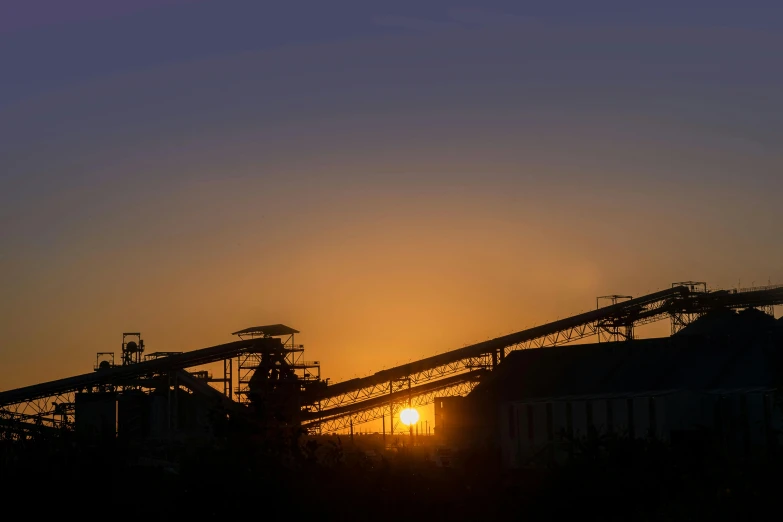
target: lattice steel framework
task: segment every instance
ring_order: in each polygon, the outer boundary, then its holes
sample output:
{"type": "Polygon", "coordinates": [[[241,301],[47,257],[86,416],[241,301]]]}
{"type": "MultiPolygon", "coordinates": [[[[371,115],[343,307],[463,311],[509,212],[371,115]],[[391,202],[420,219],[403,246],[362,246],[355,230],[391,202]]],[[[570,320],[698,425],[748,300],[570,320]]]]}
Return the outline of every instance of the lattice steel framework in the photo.
{"type": "Polygon", "coordinates": [[[324,399],[320,404],[321,411],[384,396],[402,389],[407,386],[408,381],[413,386],[477,369],[487,369],[492,367],[492,357],[489,353],[485,355],[463,359],[415,373],[386,382],[378,382],[366,387],[358,388],[349,392],[324,399]]]}
{"type": "Polygon", "coordinates": [[[40,435],[48,436],[61,433],[65,430],[69,430],[72,425],[61,423],[56,423],[46,422],[47,419],[37,415],[29,415],[19,414],[0,409],[0,440],[20,440],[27,439],[40,435]]]}
{"type": "MultiPolygon", "coordinates": [[[[774,305],[783,304],[783,285],[747,289],[707,291],[704,283],[685,282],[676,284],[670,289],[633,299],[623,296],[607,296],[613,303],[598,309],[379,372],[371,376],[326,386],[309,397],[306,409],[309,427],[321,426],[323,431],[333,431],[379,418],[402,400],[392,397],[401,391],[400,386],[410,386],[412,404],[427,404],[437,395],[462,395],[477,384],[472,372],[493,369],[513,350],[564,345],[590,336],[606,334],[604,341],[633,338],[633,328],[669,317],[674,333],[709,311],[721,307],[730,309],[757,308],[774,315],[774,305]]],[[[52,427],[72,424],[74,395],[78,391],[111,391],[110,387],[125,388],[156,375],[170,375],[179,369],[242,357],[249,362],[251,355],[282,348],[282,340],[265,336],[179,354],[173,353],[162,357],[41,384],[0,392],[0,421],[52,427]]],[[[301,346],[294,345],[292,335],[290,345],[295,350],[293,364],[305,370],[320,366],[316,363],[301,360],[301,346]]],[[[224,397],[230,396],[231,384],[225,377],[232,374],[230,362],[224,366],[224,397]]],[[[226,407],[233,407],[229,398],[226,407]]]]}
{"type": "MultiPolygon", "coordinates": [[[[628,340],[633,338],[633,328],[668,318],[672,323],[673,334],[711,310],[722,307],[733,309],[753,307],[761,309],[774,316],[774,304],[783,303],[783,285],[756,288],[708,292],[705,283],[688,281],[673,284],[672,289],[634,299],[630,296],[615,295],[599,297],[596,301],[609,300],[610,304],[590,312],[445,354],[381,372],[367,378],[354,380],[356,384],[343,392],[337,385],[330,391],[341,391],[323,397],[312,409],[320,412],[327,431],[346,428],[352,421],[354,425],[379,418],[383,415],[380,407],[363,408],[362,403],[375,400],[389,393],[394,381],[409,379],[414,384],[419,385],[446,378],[455,379],[477,368],[493,369],[513,350],[559,346],[592,336],[599,336],[599,342],[628,340]],[[329,418],[329,411],[345,411],[340,418],[329,418]],[[454,355],[438,365],[438,359],[449,354],[454,355]],[[355,405],[355,411],[345,407],[355,405]]],[[[458,385],[454,384],[453,390],[461,390],[458,385]]]]}
{"type": "MultiPolygon", "coordinates": [[[[354,413],[312,423],[309,427],[316,428],[322,433],[334,433],[348,428],[351,424],[356,425],[379,419],[391,413],[391,417],[394,421],[392,432],[400,432],[399,423],[395,415],[401,405],[408,406],[407,400],[396,403],[382,405],[358,410],[354,413]]],[[[417,392],[412,394],[410,403],[413,408],[433,403],[436,397],[463,396],[471,392],[479,381],[463,381],[447,387],[422,393],[417,392]]]]}
{"type": "MultiPolygon", "coordinates": [[[[690,306],[684,306],[680,308],[674,308],[669,311],[670,322],[671,326],[671,335],[676,334],[702,316],[707,311],[698,307],[690,306]]],[[[673,282],[672,287],[680,286],[688,288],[690,293],[695,296],[707,294],[707,286],[705,282],[687,281],[674,283],[673,282]]]]}
{"type": "Polygon", "coordinates": [[[263,347],[281,345],[278,339],[252,339],[181,353],[172,353],[127,365],[101,367],[99,358],[94,372],[0,392],[0,417],[6,433],[18,432],[18,426],[41,426],[45,428],[73,426],[74,419],[75,394],[83,392],[110,392],[134,387],[149,388],[157,386],[160,379],[173,374],[182,369],[238,357],[248,351],[256,351],[263,347]]]}
{"type": "Polygon", "coordinates": [[[2,409],[0,411],[22,419],[37,419],[35,423],[40,423],[47,426],[55,427],[59,427],[64,424],[69,425],[73,423],[74,417],[75,392],[71,391],[51,396],[39,398],[34,400],[9,405],[2,409]]]}
{"type": "MultiPolygon", "coordinates": [[[[242,339],[269,338],[276,338],[280,340],[285,354],[285,362],[300,382],[305,383],[315,381],[320,381],[320,361],[308,361],[304,359],[304,345],[295,343],[295,330],[289,329],[290,333],[279,335],[269,336],[264,334],[262,326],[257,328],[233,333],[242,339]]],[[[251,352],[241,353],[237,358],[237,376],[238,386],[235,391],[237,401],[244,404],[249,404],[250,381],[256,371],[262,364],[263,353],[251,352]]],[[[228,364],[224,363],[224,375],[230,375],[232,363],[228,360],[228,364]]],[[[229,382],[229,388],[224,387],[224,393],[231,399],[231,391],[229,382]]]]}
{"type": "MultiPolygon", "coordinates": [[[[596,334],[599,343],[604,342],[614,342],[633,339],[633,331],[634,323],[626,321],[620,322],[616,318],[608,317],[607,318],[596,321],[596,334]]],[[[601,296],[596,298],[596,310],[601,309],[601,302],[615,305],[620,302],[631,300],[632,296],[614,294],[614,295],[601,296]]]]}

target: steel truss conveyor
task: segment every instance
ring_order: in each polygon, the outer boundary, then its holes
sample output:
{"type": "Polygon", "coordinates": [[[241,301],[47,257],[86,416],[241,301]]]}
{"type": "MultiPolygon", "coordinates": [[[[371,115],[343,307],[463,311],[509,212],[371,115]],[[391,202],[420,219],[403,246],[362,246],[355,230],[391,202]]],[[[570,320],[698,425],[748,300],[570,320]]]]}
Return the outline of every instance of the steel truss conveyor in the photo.
{"type": "Polygon", "coordinates": [[[634,327],[670,318],[674,333],[710,310],[719,309],[769,308],[783,303],[783,285],[741,290],[706,291],[706,284],[689,282],[674,285],[669,289],[615,303],[584,313],[378,372],[370,376],[336,383],[322,390],[308,415],[308,424],[313,427],[319,426],[322,432],[338,431],[350,425],[381,418],[390,413],[393,419],[394,405],[402,401],[417,405],[428,404],[436,396],[464,395],[477,384],[476,370],[490,370],[500,364],[508,353],[513,350],[556,346],[597,335],[599,340],[632,339],[634,327]]]}
{"type": "MultiPolygon", "coordinates": [[[[50,425],[57,425],[57,417],[64,421],[70,410],[64,409],[74,404],[74,394],[81,391],[87,391],[106,386],[129,386],[137,385],[154,376],[166,375],[194,391],[203,392],[208,384],[200,384],[182,370],[193,367],[233,358],[246,353],[251,353],[267,349],[278,350],[283,348],[278,338],[254,338],[167,356],[133,364],[101,369],[94,372],[10,390],[0,392],[0,419],[30,422],[34,420],[45,422],[50,425]]],[[[237,404],[227,398],[219,402],[230,413],[238,413],[237,404]]]]}
{"type": "MultiPolygon", "coordinates": [[[[367,377],[340,382],[303,396],[305,427],[323,432],[333,432],[355,424],[382,418],[389,414],[394,418],[394,408],[404,404],[414,406],[428,404],[438,396],[464,395],[471,391],[485,373],[495,368],[511,350],[561,345],[592,336],[598,336],[598,341],[632,339],[635,327],[663,319],[670,319],[673,333],[707,312],[720,308],[736,309],[765,308],[769,313],[774,305],[783,304],[783,286],[707,292],[705,283],[674,284],[670,289],[618,302],[619,296],[611,296],[613,304],[584,313],[381,371],[367,377]]],[[[212,391],[208,384],[191,377],[182,370],[219,361],[227,361],[243,355],[284,348],[279,338],[258,337],[126,365],[110,367],[90,373],[16,389],[0,392],[0,422],[12,422],[23,428],[31,423],[57,425],[57,416],[64,422],[73,412],[74,394],[103,387],[136,386],[151,382],[153,377],[173,379],[194,392],[213,396],[229,414],[242,414],[245,407],[212,391]]]]}

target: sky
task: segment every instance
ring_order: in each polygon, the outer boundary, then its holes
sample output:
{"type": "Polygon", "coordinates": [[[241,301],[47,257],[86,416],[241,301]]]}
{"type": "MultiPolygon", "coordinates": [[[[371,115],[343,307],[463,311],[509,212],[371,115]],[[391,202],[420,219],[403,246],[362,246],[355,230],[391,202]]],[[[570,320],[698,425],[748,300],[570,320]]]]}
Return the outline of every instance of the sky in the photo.
{"type": "Polygon", "coordinates": [[[97,351],[119,351],[123,331],[141,331],[149,351],[191,350],[232,340],[230,332],[253,325],[283,323],[300,329],[308,360],[321,360],[323,377],[343,380],[590,309],[599,294],[641,295],[683,280],[705,281],[715,289],[783,282],[781,223],[783,116],[783,5],[778,2],[657,2],[452,0],[376,2],[354,0],[263,2],[245,0],[32,0],[0,4],[0,390],[90,371],[97,351]]]}

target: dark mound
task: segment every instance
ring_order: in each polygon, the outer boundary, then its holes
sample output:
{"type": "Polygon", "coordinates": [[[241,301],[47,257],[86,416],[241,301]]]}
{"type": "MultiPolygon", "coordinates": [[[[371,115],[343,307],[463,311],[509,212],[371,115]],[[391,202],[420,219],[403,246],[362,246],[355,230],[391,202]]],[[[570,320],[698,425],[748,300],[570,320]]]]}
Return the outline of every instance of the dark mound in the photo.
{"type": "Polygon", "coordinates": [[[713,311],[701,317],[675,335],[680,336],[696,335],[713,338],[718,337],[735,338],[739,336],[750,336],[766,334],[771,332],[783,325],[780,321],[776,321],[773,317],[759,310],[751,308],[738,312],[727,309],[713,311]]]}

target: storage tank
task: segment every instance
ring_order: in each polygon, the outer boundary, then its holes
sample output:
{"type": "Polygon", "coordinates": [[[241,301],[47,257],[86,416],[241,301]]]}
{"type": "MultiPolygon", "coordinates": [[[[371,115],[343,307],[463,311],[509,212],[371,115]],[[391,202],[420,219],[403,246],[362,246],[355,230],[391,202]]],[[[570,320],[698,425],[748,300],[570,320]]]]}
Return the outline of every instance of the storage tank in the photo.
{"type": "Polygon", "coordinates": [[[75,399],[75,430],[78,437],[82,439],[94,442],[112,440],[116,437],[117,425],[117,395],[112,392],[96,392],[92,393],[77,393],[75,399]]]}

